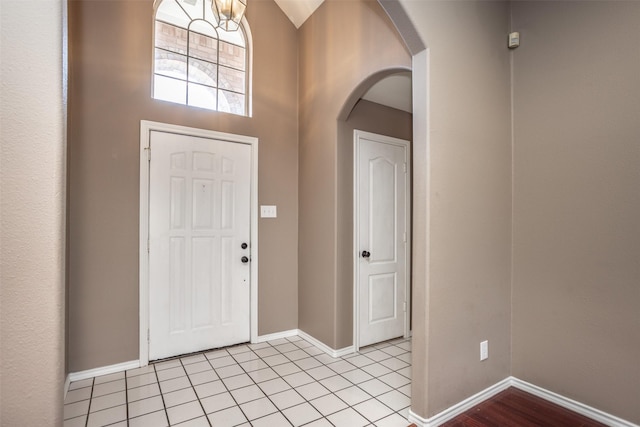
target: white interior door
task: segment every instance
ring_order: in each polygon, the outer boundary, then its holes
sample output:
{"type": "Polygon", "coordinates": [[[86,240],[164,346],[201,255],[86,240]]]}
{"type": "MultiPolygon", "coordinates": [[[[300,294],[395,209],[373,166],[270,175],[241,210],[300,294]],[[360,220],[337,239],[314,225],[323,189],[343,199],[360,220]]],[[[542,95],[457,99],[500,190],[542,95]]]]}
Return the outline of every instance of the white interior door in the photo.
{"type": "Polygon", "coordinates": [[[408,259],[409,246],[408,242],[409,230],[408,214],[409,210],[409,142],[355,130],[355,159],[356,207],[355,211],[356,247],[358,258],[356,262],[356,321],[359,347],[405,335],[408,329],[407,302],[408,259]]]}
{"type": "Polygon", "coordinates": [[[250,337],[250,215],[251,151],[250,145],[152,130],[150,135],[149,194],[149,359],[156,359],[249,341],[250,337]]]}

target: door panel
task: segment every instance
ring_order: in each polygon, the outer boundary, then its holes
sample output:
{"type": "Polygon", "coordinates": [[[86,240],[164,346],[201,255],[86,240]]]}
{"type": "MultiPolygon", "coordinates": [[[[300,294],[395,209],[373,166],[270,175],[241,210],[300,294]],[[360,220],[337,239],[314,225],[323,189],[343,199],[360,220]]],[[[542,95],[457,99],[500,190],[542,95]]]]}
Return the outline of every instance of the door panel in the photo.
{"type": "Polygon", "coordinates": [[[164,132],[152,131],[150,142],[151,153],[149,199],[149,316],[150,322],[149,359],[156,359],[249,341],[250,335],[250,263],[242,263],[241,258],[250,255],[250,250],[241,248],[242,242],[250,243],[250,195],[251,149],[249,145],[164,132]]]}
{"type": "Polygon", "coordinates": [[[406,239],[407,232],[408,190],[407,164],[408,160],[408,145],[400,144],[395,139],[356,131],[356,153],[357,206],[356,218],[358,257],[357,267],[358,329],[358,345],[364,346],[404,335],[407,326],[405,309],[406,295],[408,251],[406,239]]]}
{"type": "Polygon", "coordinates": [[[397,199],[396,188],[398,184],[396,179],[397,171],[397,166],[387,159],[382,157],[369,160],[369,207],[368,211],[370,228],[369,232],[370,248],[371,255],[370,262],[396,262],[397,231],[396,210],[397,199]]]}
{"type": "Polygon", "coordinates": [[[372,275],[369,278],[369,299],[368,303],[369,315],[369,324],[374,324],[378,322],[393,321],[397,316],[396,310],[397,304],[397,278],[395,273],[372,275]]]}

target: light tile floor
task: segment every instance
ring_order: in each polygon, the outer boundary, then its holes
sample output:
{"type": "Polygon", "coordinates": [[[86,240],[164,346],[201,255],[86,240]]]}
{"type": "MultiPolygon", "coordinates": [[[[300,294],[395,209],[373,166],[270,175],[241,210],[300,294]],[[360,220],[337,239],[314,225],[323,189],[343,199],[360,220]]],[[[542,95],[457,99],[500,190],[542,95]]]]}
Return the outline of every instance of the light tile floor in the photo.
{"type": "Polygon", "coordinates": [[[328,426],[343,427],[375,426],[384,427],[406,427],[410,403],[411,363],[411,340],[397,339],[363,348],[359,352],[335,359],[298,336],[256,344],[245,344],[158,362],[145,367],[71,383],[64,405],[64,427],[93,427],[102,426],[125,427],[162,427],[166,426],[197,427],[265,426],[272,427],[298,426],[321,427],[328,426]]]}

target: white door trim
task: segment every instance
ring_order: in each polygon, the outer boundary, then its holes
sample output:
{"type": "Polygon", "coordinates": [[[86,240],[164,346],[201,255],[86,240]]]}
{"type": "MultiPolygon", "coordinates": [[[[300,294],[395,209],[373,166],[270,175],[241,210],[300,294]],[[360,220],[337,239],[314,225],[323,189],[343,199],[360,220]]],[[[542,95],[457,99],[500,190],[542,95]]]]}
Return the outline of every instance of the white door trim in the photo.
{"type": "Polygon", "coordinates": [[[404,338],[410,337],[411,288],[411,239],[412,235],[411,218],[411,203],[412,195],[411,190],[412,174],[411,145],[409,141],[359,130],[354,130],[353,183],[353,201],[354,205],[353,212],[353,282],[353,299],[354,303],[353,312],[353,334],[354,352],[359,351],[360,346],[359,321],[360,307],[358,283],[360,274],[359,245],[360,239],[358,221],[360,212],[358,179],[359,175],[359,138],[371,139],[393,145],[404,147],[406,152],[407,176],[405,183],[405,220],[407,238],[405,267],[406,271],[405,290],[406,306],[404,324],[404,338]]]}
{"type": "Polygon", "coordinates": [[[148,252],[149,232],[149,147],[151,131],[157,131],[219,140],[250,145],[251,149],[251,163],[250,234],[251,238],[250,255],[251,260],[250,267],[250,331],[251,341],[255,342],[258,338],[258,302],[257,298],[258,292],[258,138],[219,132],[182,126],[142,120],[140,126],[140,183],[139,254],[139,358],[140,366],[146,366],[149,362],[149,345],[148,341],[149,319],[149,256],[148,252]]]}

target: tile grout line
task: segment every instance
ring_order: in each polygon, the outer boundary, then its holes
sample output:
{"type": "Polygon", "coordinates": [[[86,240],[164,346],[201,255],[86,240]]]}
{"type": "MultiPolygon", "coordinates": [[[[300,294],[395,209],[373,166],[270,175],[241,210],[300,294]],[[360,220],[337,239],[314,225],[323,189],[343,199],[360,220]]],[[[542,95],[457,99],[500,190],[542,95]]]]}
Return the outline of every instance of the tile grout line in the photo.
{"type": "MultiPolygon", "coordinates": [[[[321,415],[321,418],[314,420],[310,421],[306,423],[302,425],[307,425],[317,421],[321,419],[325,419],[331,426],[335,427],[335,424],[333,423],[322,413],[308,400],[303,396],[300,396],[304,399],[304,403],[306,403],[310,405],[321,415]]],[[[322,363],[321,367],[322,366],[326,367],[336,374],[336,377],[340,375],[327,366],[322,362],[318,360],[318,362],[322,363]]],[[[314,377],[314,381],[324,387],[328,390],[329,390],[330,394],[335,394],[325,386],[321,384],[319,380],[316,380],[314,377]]],[[[292,363],[302,370],[302,372],[307,372],[294,362],[296,361],[291,360],[291,364],[292,363]]],[[[289,409],[298,406],[302,406],[302,402],[301,404],[292,406],[292,407],[285,409],[289,409]]],[[[318,359],[314,356],[310,355],[310,357],[316,360],[318,359]]],[[[295,392],[299,394],[293,387],[291,389],[295,391],[295,392]]],[[[304,349],[300,349],[303,351],[308,354],[304,349]]],[[[337,398],[342,401],[337,395],[336,398],[337,398]]],[[[286,357],[287,357],[284,353],[282,354],[286,357]]],[[[340,411],[336,411],[335,413],[339,412],[340,411]]],[[[285,381],[286,382],[287,381],[283,379],[283,381],[285,381]]],[[[304,360],[302,359],[297,359],[300,360],[304,360]]],[[[346,402],[342,402],[345,403],[346,405],[346,402]]],[[[333,414],[328,414],[330,415],[334,414],[332,413],[333,414]]]]}
{"type": "Polygon", "coordinates": [[[91,411],[91,406],[93,398],[93,395],[95,383],[95,376],[92,380],[90,397],[89,400],[89,405],[87,410],[87,414],[85,422],[85,427],[88,427],[89,418],[91,411]]]}
{"type": "MultiPolygon", "coordinates": [[[[211,362],[209,358],[205,356],[209,364],[225,389],[226,391],[233,400],[238,408],[249,424],[251,424],[251,422],[247,416],[247,415],[235,398],[228,387],[224,380],[218,373],[216,369],[211,362]]],[[[228,355],[237,363],[236,359],[233,356],[229,351],[225,349],[228,355]]],[[[219,412],[230,408],[224,408],[217,411],[211,413],[219,412]]],[[[200,397],[196,394],[199,401],[200,401],[200,397]]],[[[208,419],[208,413],[207,415],[207,421],[208,419]]],[[[226,366],[231,366],[230,364],[226,366]]],[[[250,377],[252,381],[254,380],[250,377]]],[[[221,356],[224,357],[226,356],[221,356]]],[[[226,377],[229,378],[231,377],[226,377]]],[[[206,410],[205,413],[206,415],[206,410]]]]}
{"type": "Polygon", "coordinates": [[[167,421],[167,426],[171,425],[170,421],[168,417],[168,413],[164,397],[164,394],[160,386],[160,379],[159,379],[157,370],[155,364],[153,364],[153,372],[155,375],[159,390],[161,399],[163,404],[165,418],[167,421]]]}
{"type": "Polygon", "coordinates": [[[128,394],[128,381],[127,373],[125,370],[124,374],[125,388],[125,402],[126,426],[129,427],[129,413],[128,394]]]}
{"type": "MultiPolygon", "coordinates": [[[[294,424],[280,409],[273,401],[269,396],[268,394],[264,392],[257,382],[253,379],[249,373],[243,366],[238,363],[240,367],[251,380],[260,390],[265,396],[268,400],[287,421],[293,426],[294,424]]],[[[262,356],[261,356],[254,352],[258,357],[260,361],[261,361],[271,369],[273,370],[272,366],[263,360],[262,356]]],[[[269,342],[266,343],[270,345],[271,349],[272,348],[280,354],[282,354],[269,342]]],[[[269,416],[273,414],[272,412],[272,414],[268,414],[261,417],[256,418],[256,420],[269,416]]],[[[279,373],[275,373],[278,374],[278,378],[282,379],[282,378],[279,373]]],[[[251,422],[255,420],[248,420],[251,425],[251,422]]],[[[250,347],[246,347],[251,351],[250,347]]],[[[235,357],[231,356],[236,360],[235,357]]],[[[286,338],[282,338],[285,339],[286,341],[286,338]]],[[[289,360],[288,357],[287,360],[289,360]]],[[[287,363],[289,362],[284,362],[287,363]]],[[[247,403],[249,402],[244,402],[247,403]]]]}
{"type": "MultiPolygon", "coordinates": [[[[210,427],[213,427],[208,417],[208,415],[201,402],[200,399],[195,390],[195,387],[187,371],[183,362],[182,358],[179,359],[182,368],[184,371],[188,381],[196,396],[198,403],[200,406],[204,415],[205,419],[207,423],[210,427]]],[[[181,422],[185,422],[193,420],[199,418],[197,417],[187,420],[181,422]]],[[[204,354],[202,355],[208,360],[204,354]]],[[[189,403],[191,402],[186,402],[189,403]]]]}

